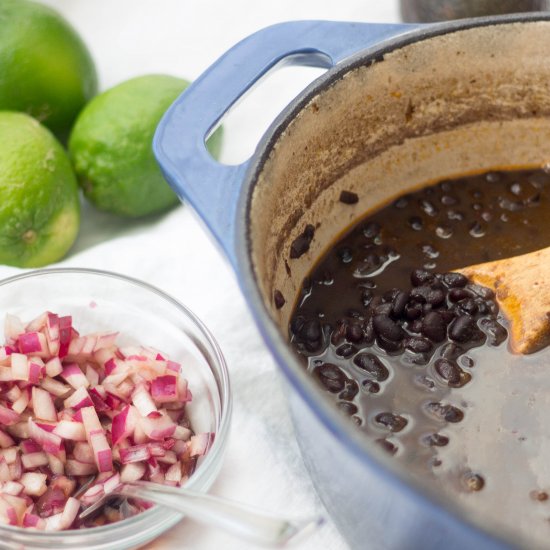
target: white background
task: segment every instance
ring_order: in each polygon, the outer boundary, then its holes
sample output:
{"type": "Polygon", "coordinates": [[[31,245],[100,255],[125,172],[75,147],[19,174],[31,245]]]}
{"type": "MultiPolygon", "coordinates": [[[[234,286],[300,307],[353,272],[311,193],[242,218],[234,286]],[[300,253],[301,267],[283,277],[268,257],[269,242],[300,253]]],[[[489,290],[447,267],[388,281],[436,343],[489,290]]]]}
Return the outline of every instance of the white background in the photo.
{"type": "MultiPolygon", "coordinates": [[[[233,274],[189,209],[183,205],[164,215],[138,222],[122,220],[100,213],[85,205],[82,214],[81,233],[71,253],[60,265],[108,269],[140,278],[161,288],[186,304],[209,326],[226,356],[234,389],[234,417],[224,467],[211,492],[289,515],[306,515],[313,512],[322,512],[299,455],[278,372],[253,323],[233,274]]],[[[135,75],[162,73],[193,79],[236,42],[260,28],[281,21],[296,19],[324,19],[358,21],[394,22],[399,20],[396,0],[280,0],[273,2],[252,0],[46,0],[75,26],[90,49],[98,70],[102,91],[135,75]]],[[[278,112],[316,73],[303,69],[285,69],[272,77],[238,107],[224,123],[226,129],[223,160],[233,162],[245,159],[253,150],[259,136],[278,112]]],[[[147,548],[156,550],[181,549],[209,550],[254,548],[231,536],[185,521],[147,548]]],[[[330,522],[321,531],[298,545],[300,549],[335,550],[347,547],[330,522]]],[[[14,268],[0,267],[0,278],[17,272],[14,268]]]]}

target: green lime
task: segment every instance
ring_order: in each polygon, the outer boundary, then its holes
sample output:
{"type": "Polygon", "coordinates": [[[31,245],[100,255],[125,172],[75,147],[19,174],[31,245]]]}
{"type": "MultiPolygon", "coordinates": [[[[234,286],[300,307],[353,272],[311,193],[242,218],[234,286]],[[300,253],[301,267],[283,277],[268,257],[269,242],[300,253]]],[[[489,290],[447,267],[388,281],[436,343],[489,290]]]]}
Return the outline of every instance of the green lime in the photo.
{"type": "Polygon", "coordinates": [[[46,6],[26,0],[0,0],[0,110],[23,111],[37,119],[53,131],[60,139],[65,140],[78,113],[84,105],[97,92],[97,77],[93,61],[85,45],[72,27],[57,12],[46,6]]]}
{"type": "Polygon", "coordinates": [[[23,113],[0,111],[0,263],[22,267],[39,267],[58,260],[63,257],[75,240],[79,228],[80,212],[77,182],[65,150],[50,132],[33,118],[23,113]]]}
{"type": "MultiPolygon", "coordinates": [[[[162,211],[177,203],[178,199],[164,179],[152,151],[152,142],[155,129],[165,111],[190,83],[185,80],[167,75],[146,75],[126,81],[97,96],[83,109],[76,122],[69,140],[69,150],[77,176],[87,198],[99,209],[127,217],[137,217],[162,211]]],[[[221,143],[221,131],[216,131],[208,142],[209,150],[215,156],[219,154],[221,143]]]]}

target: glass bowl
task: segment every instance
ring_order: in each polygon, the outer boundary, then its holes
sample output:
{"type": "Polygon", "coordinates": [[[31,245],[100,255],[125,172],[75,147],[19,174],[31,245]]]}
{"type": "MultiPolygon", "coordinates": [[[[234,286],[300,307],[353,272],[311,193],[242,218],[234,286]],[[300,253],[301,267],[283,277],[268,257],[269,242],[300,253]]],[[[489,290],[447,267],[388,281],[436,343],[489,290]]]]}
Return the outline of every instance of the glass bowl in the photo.
{"type": "MultiPolygon", "coordinates": [[[[214,440],[206,454],[198,463],[194,473],[184,486],[195,491],[206,492],[218,475],[227,439],[232,404],[227,369],[220,349],[209,331],[195,315],[180,303],[161,291],[141,281],[113,273],[95,270],[70,268],[37,270],[0,281],[0,324],[6,313],[18,315],[23,321],[29,321],[47,310],[63,315],[72,315],[75,327],[83,334],[100,331],[119,331],[120,335],[117,341],[119,345],[145,344],[165,352],[175,361],[180,362],[194,398],[186,409],[195,432],[215,432],[214,440]]],[[[140,547],[160,535],[182,519],[181,515],[165,508],[154,507],[125,520],[105,526],[79,530],[56,532],[35,531],[23,528],[0,525],[0,547],[7,550],[38,549],[111,549],[122,550],[140,547]]]]}

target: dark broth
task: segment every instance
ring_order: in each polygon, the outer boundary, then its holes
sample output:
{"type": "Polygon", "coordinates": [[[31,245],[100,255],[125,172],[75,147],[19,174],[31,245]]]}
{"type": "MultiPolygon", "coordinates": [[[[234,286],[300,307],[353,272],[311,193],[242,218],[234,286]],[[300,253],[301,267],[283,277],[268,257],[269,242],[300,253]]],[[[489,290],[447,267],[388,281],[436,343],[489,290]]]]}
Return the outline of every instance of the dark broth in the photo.
{"type": "Polygon", "coordinates": [[[494,172],[445,181],[403,196],[365,218],[332,246],[305,281],[303,292],[291,318],[290,335],[294,348],[303,357],[309,371],[334,398],[337,405],[370,437],[419,475],[432,477],[438,485],[480,512],[504,523],[513,521],[536,543],[550,534],[550,469],[541,465],[550,457],[542,442],[546,434],[542,415],[550,414],[550,375],[544,374],[550,360],[548,349],[523,358],[508,352],[506,325],[490,292],[445,274],[460,267],[527,253],[550,245],[550,175],[542,170],[494,172]],[[427,314],[443,326],[443,336],[426,329],[427,314]],[[456,331],[459,316],[470,321],[470,330],[464,338],[456,331]],[[415,322],[415,307],[422,317],[415,322]]]}

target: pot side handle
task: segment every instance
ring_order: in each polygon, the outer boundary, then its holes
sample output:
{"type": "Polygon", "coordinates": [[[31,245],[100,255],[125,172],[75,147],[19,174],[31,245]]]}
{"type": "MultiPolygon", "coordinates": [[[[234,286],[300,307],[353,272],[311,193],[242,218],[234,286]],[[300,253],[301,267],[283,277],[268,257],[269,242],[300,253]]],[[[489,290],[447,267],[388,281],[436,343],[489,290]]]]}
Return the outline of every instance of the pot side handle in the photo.
{"type": "Polygon", "coordinates": [[[254,33],[231,48],[197,79],[171,106],[161,120],[154,136],[153,149],[165,177],[178,196],[188,202],[204,220],[233,265],[236,265],[235,230],[239,194],[250,159],[238,165],[226,165],[216,162],[205,147],[205,141],[217,126],[225,113],[267,72],[282,61],[289,64],[329,68],[356,52],[386,39],[414,29],[417,25],[355,23],[320,21],[297,21],[276,24],[254,33]]]}

